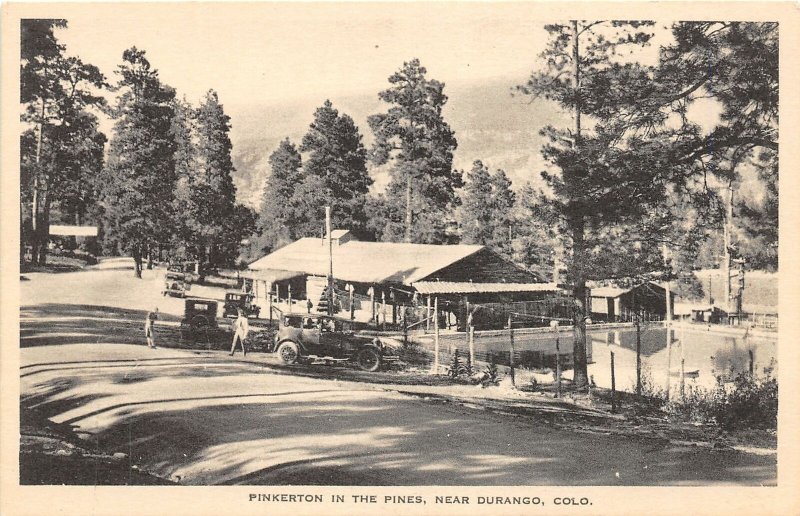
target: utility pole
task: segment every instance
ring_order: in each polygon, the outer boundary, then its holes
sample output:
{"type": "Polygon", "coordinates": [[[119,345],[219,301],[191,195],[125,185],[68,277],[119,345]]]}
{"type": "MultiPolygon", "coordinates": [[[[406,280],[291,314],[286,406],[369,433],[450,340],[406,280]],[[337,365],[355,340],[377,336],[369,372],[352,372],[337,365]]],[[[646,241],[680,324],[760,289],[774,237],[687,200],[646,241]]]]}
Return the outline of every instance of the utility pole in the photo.
{"type": "Polygon", "coordinates": [[[330,206],[326,206],[325,210],[326,220],[326,229],[328,242],[329,258],[329,271],[327,285],[328,315],[333,315],[333,262],[331,220],[331,210],[330,206]]]}
{"type": "Polygon", "coordinates": [[[731,243],[731,228],[733,217],[733,181],[731,180],[728,185],[728,193],[726,207],[726,216],[723,234],[724,243],[723,264],[724,305],[729,314],[732,308],[731,297],[731,282],[730,278],[731,262],[732,257],[730,253],[731,243]]]}
{"type": "Polygon", "coordinates": [[[670,396],[670,372],[672,348],[672,332],[671,328],[672,322],[671,297],[670,288],[670,283],[668,280],[665,285],[666,297],[666,309],[665,326],[666,334],[667,356],[666,379],[666,396],[668,400],[670,396]]]}

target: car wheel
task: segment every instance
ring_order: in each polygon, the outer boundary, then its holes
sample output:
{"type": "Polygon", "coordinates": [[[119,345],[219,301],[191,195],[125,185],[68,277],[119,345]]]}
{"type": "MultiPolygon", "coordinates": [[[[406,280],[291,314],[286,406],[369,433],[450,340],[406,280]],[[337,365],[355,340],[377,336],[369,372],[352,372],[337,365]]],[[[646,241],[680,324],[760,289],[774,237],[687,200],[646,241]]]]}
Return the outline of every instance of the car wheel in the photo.
{"type": "Polygon", "coordinates": [[[196,328],[202,328],[210,326],[210,322],[205,316],[201,315],[195,315],[191,321],[191,325],[196,328]]]}
{"type": "Polygon", "coordinates": [[[297,362],[300,356],[299,349],[296,343],[289,341],[282,343],[278,348],[277,352],[281,360],[286,364],[293,364],[297,362]]]}
{"type": "Polygon", "coordinates": [[[357,356],[357,363],[360,369],[371,372],[377,371],[380,368],[381,362],[379,353],[374,348],[365,348],[360,351],[357,356]]]}

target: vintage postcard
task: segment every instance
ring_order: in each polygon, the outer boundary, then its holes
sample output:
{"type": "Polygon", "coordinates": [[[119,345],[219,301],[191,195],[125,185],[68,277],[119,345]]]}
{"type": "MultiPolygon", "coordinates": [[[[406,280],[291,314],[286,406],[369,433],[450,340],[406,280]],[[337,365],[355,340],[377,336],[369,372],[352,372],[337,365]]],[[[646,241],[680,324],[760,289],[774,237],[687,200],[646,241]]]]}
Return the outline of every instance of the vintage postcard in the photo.
{"type": "Polygon", "coordinates": [[[562,2],[8,3],[2,5],[2,477],[2,514],[657,514],[797,514],[797,418],[795,282],[797,195],[797,7],[792,3],[562,2]]]}

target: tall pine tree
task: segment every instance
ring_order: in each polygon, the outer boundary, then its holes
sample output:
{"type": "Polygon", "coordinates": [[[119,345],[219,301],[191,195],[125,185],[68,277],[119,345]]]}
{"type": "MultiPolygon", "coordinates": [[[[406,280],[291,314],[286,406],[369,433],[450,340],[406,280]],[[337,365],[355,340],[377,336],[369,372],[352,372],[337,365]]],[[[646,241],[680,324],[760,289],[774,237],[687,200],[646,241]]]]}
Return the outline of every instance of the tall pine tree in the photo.
{"type": "Polygon", "coordinates": [[[107,163],[103,175],[103,205],[107,230],[121,244],[122,250],[130,253],[135,262],[134,276],[141,277],[142,259],[155,247],[170,240],[172,231],[175,183],[177,179],[175,165],[175,139],[172,131],[175,90],[161,83],[157,70],[152,68],[143,51],[133,47],[123,52],[123,64],[119,66],[119,87],[123,92],[114,111],[115,124],[107,163]]]}
{"type": "Polygon", "coordinates": [[[513,211],[515,196],[511,188],[511,182],[503,170],[497,170],[494,174],[490,174],[488,168],[480,161],[476,159],[471,170],[467,172],[465,184],[461,197],[460,218],[461,241],[465,243],[486,245],[503,256],[511,258],[512,252],[511,248],[513,211]]]}
{"type": "Polygon", "coordinates": [[[102,165],[102,150],[105,138],[99,133],[97,118],[87,110],[92,107],[103,107],[106,103],[98,91],[107,86],[104,77],[97,68],[65,54],[66,48],[56,39],[55,30],[66,28],[68,22],[58,19],[21,19],[21,45],[20,98],[23,108],[22,121],[35,127],[26,131],[21,140],[21,196],[30,206],[30,231],[22,231],[23,242],[31,243],[33,263],[42,263],[46,260],[47,238],[51,206],[61,195],[68,195],[67,209],[79,217],[85,214],[93,193],[94,182],[85,176],[102,165]]]}
{"type": "Polygon", "coordinates": [[[261,234],[262,251],[268,253],[291,242],[297,238],[297,225],[298,209],[296,205],[295,191],[302,181],[302,158],[296,146],[286,137],[269,157],[270,173],[266,180],[261,204],[259,223],[261,234]]]}
{"type": "Polygon", "coordinates": [[[456,190],[463,185],[461,173],[452,167],[453,155],[457,143],[452,131],[442,115],[442,110],[447,101],[443,83],[426,77],[427,71],[416,58],[403,64],[402,68],[388,78],[391,87],[379,93],[379,98],[390,105],[387,112],[370,116],[367,121],[375,135],[375,142],[371,154],[372,160],[379,165],[391,163],[391,178],[385,199],[383,238],[387,240],[427,243],[440,243],[447,240],[448,224],[458,200],[456,190]]]}
{"type": "Polygon", "coordinates": [[[666,180],[670,172],[664,160],[666,152],[663,142],[650,140],[648,130],[664,121],[654,117],[646,119],[628,116],[653,90],[653,69],[619,57],[626,47],[635,49],[648,44],[653,35],[646,30],[652,22],[594,21],[574,20],[568,23],[545,26],[551,38],[542,54],[543,68],[533,73],[527,83],[519,88],[524,93],[556,102],[572,115],[572,124],[567,128],[546,127],[542,132],[549,140],[542,152],[553,171],[543,174],[550,191],[540,199],[558,218],[566,250],[565,257],[574,300],[574,382],[579,387],[587,385],[586,320],[588,313],[586,280],[608,275],[598,264],[599,259],[610,256],[602,251],[611,249],[627,256],[627,261],[607,260],[606,264],[626,264],[624,273],[649,270],[656,265],[652,240],[645,240],[656,233],[661,221],[652,216],[654,207],[664,198],[666,180]]]}
{"type": "Polygon", "coordinates": [[[331,206],[333,227],[349,229],[363,236],[367,226],[367,216],[365,211],[366,195],[372,182],[366,168],[366,151],[362,142],[362,137],[350,116],[340,114],[327,99],[322,106],[315,111],[314,118],[302,140],[300,151],[307,155],[303,165],[304,182],[296,189],[294,203],[297,208],[298,236],[317,236],[324,224],[325,206],[331,206]]]}
{"type": "Polygon", "coordinates": [[[236,240],[235,235],[231,234],[228,222],[234,218],[234,212],[236,191],[231,175],[234,170],[231,157],[232,145],[229,135],[230,127],[230,117],[226,115],[215,91],[209,90],[196,112],[197,152],[197,170],[190,182],[191,198],[189,213],[191,221],[191,246],[201,260],[214,265],[224,265],[232,262],[236,258],[231,240],[236,240]]]}

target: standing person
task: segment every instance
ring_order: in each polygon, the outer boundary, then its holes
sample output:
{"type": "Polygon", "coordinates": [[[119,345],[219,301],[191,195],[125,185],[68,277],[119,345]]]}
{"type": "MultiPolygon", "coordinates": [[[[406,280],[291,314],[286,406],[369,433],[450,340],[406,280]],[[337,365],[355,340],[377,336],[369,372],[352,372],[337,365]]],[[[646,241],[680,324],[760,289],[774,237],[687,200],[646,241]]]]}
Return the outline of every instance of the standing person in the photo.
{"type": "Polygon", "coordinates": [[[156,349],[154,342],[154,324],[158,317],[159,312],[157,306],[154,311],[148,312],[145,321],[145,327],[144,325],[146,339],[148,347],[152,349],[156,349]]]}
{"type": "Polygon", "coordinates": [[[233,356],[236,348],[237,338],[241,344],[243,356],[246,356],[245,340],[249,332],[249,323],[242,309],[237,309],[238,315],[237,319],[233,322],[234,336],[232,342],[232,348],[231,346],[230,356],[233,356]]]}

